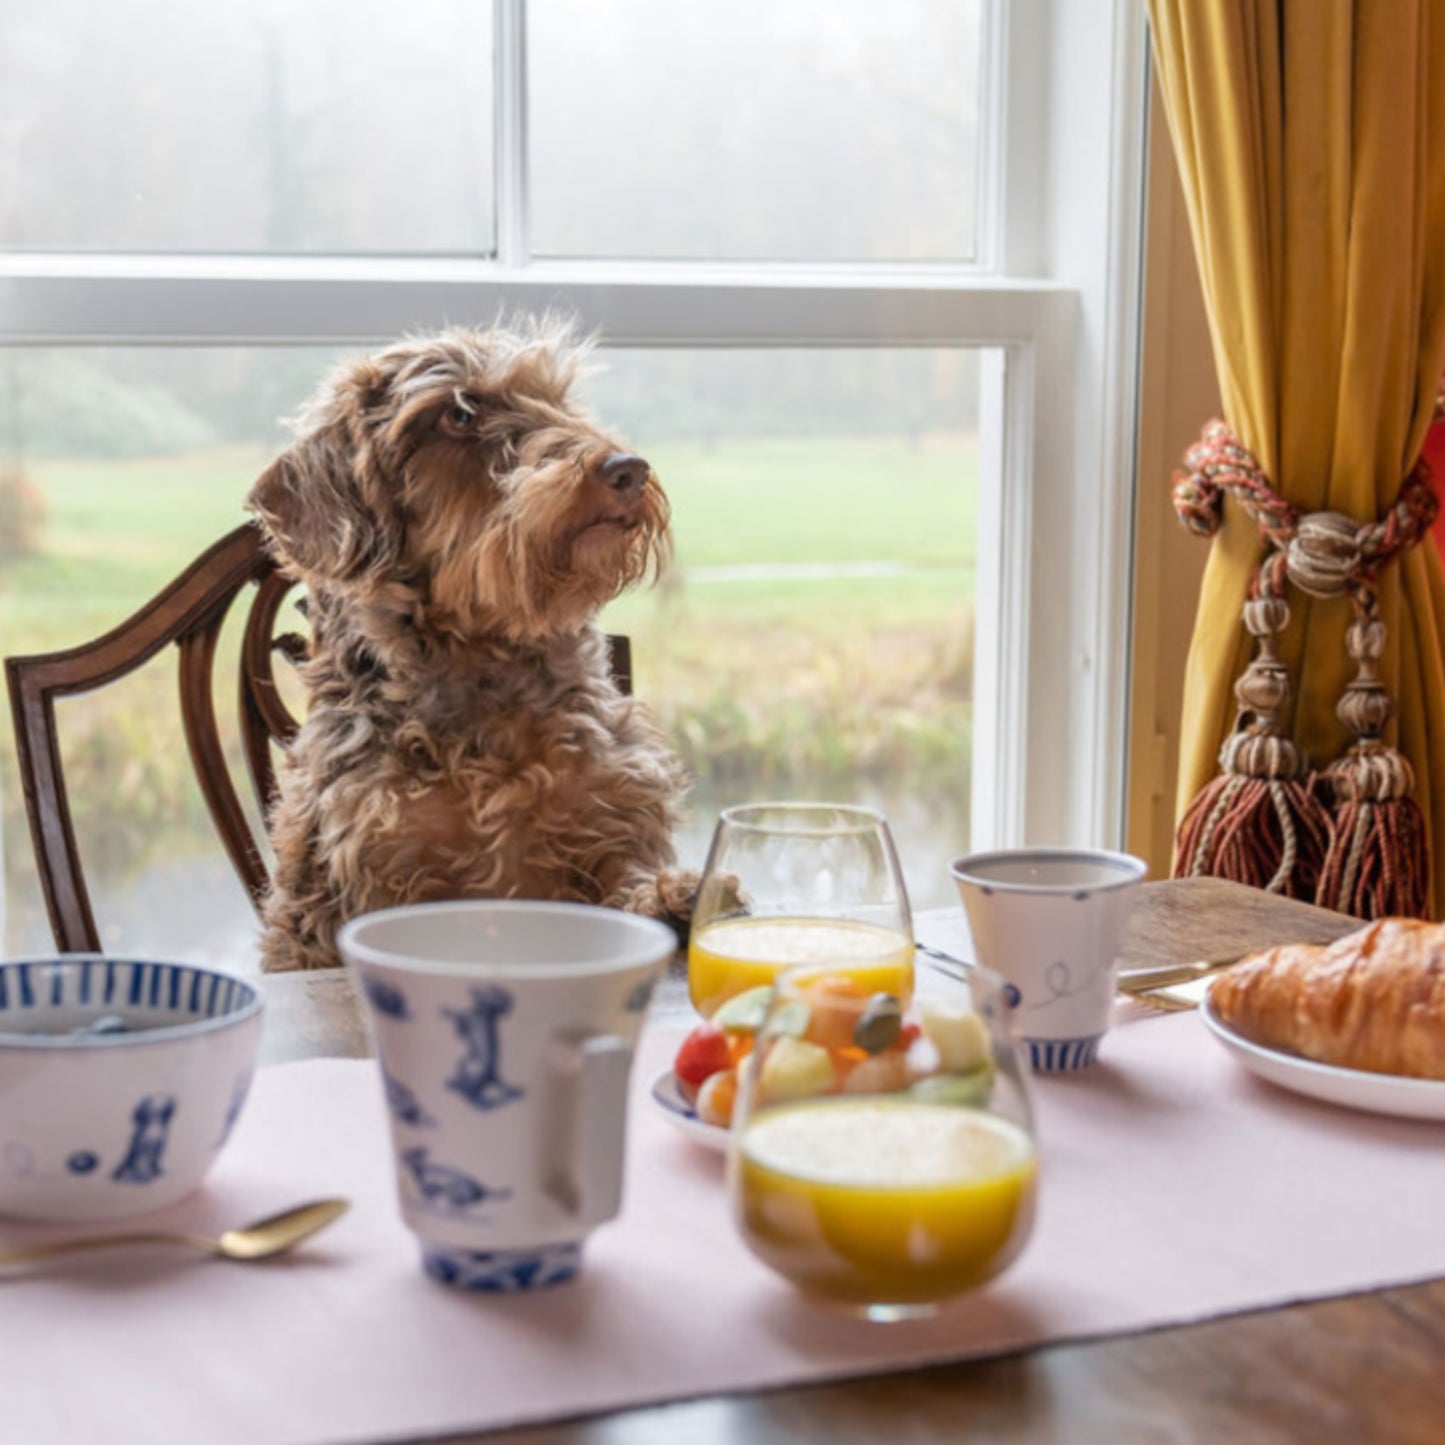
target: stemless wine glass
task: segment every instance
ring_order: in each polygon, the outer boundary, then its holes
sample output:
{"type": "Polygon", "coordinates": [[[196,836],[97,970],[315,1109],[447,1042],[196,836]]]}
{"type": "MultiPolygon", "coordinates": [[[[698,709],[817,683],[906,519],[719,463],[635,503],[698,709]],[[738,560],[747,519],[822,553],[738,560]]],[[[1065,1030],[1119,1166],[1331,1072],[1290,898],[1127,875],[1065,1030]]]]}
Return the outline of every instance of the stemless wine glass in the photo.
{"type": "Polygon", "coordinates": [[[1031,1232],[1038,1169],[1030,1103],[1009,1030],[1003,980],[979,967],[956,979],[927,971],[908,1005],[888,993],[857,997],[826,986],[826,976],[807,966],[781,974],[745,1067],[730,1134],[729,1186],[736,1223],[753,1254],[812,1298],[873,1320],[890,1321],[927,1315],[996,1275],[1014,1259],[1031,1232]]]}
{"type": "Polygon", "coordinates": [[[891,835],[883,816],[871,808],[825,803],[773,802],[724,809],[717,823],[693,913],[689,949],[689,989],[694,1007],[708,1019],[732,998],[771,983],[779,970],[796,964],[823,965],[864,985],[868,994],[883,991],[905,1000],[911,994],[914,946],[908,901],[891,835]]]}

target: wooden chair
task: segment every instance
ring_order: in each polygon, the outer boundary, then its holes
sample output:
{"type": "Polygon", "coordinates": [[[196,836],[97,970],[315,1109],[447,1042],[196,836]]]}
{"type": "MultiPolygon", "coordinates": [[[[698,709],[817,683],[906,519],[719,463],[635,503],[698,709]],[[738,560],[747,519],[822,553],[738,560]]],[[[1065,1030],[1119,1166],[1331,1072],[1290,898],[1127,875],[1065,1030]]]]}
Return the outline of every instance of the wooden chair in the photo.
{"type": "MultiPolygon", "coordinates": [[[[129,675],[170,644],[178,648],[179,702],[193,769],[225,851],[254,905],[268,885],[266,857],[248,822],[222,748],[215,703],[215,659],[222,627],[241,594],[253,588],[241,641],[238,686],[240,736],[254,794],[264,816],[276,792],[271,747],[289,742],[298,725],[279,692],[273,662],[278,652],[294,663],[305,657],[306,640],[294,632],[275,632],[280,609],[294,582],[276,569],[254,524],[246,522],[213,545],[153,599],[122,624],[93,641],[63,651],[5,659],[14,725],[18,765],[38,871],[57,948],[63,952],[99,952],[100,941],[85,880],[65,783],[54,704],[57,698],[89,692],[129,675]]],[[[626,637],[611,637],[611,668],[620,688],[630,694],[632,686],[630,648],[626,637]]]]}

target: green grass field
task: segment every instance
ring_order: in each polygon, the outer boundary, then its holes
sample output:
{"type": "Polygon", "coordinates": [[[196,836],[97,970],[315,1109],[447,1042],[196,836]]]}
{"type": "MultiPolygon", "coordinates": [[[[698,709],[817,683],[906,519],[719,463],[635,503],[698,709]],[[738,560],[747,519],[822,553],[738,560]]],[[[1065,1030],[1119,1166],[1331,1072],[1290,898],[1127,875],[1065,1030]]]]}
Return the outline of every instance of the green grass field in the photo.
{"type": "MultiPolygon", "coordinates": [[[[700,782],[694,808],[702,825],[725,803],[761,793],[866,798],[915,817],[915,832],[936,831],[961,847],[968,805],[977,455],[973,437],[947,435],[912,444],[893,438],[788,437],[731,441],[709,449],[674,444],[650,450],[673,504],[677,566],[664,585],[613,603],[602,623],[633,636],[638,685],[700,782]],[[904,570],[889,576],[789,577],[787,567],[888,563],[904,570]],[[710,570],[761,565],[784,569],[763,577],[710,576],[710,570]]],[[[238,447],[193,455],[118,461],[36,459],[26,472],[47,498],[48,514],[38,551],[0,568],[0,622],[6,654],[57,648],[90,638],[126,617],[222,532],[244,519],[241,499],[268,459],[262,451],[238,447]]],[[[105,693],[76,707],[68,750],[75,794],[103,800],[86,823],[86,845],[114,870],[135,869],[194,845],[208,831],[173,720],[173,678],[152,666],[111,700],[105,693]]],[[[5,730],[3,796],[7,874],[24,877],[29,853],[5,730]]]]}
{"type": "MultiPolygon", "coordinates": [[[[843,613],[906,626],[972,594],[977,449],[970,438],[943,438],[911,448],[898,440],[785,438],[736,443],[709,450],[672,446],[654,449],[654,463],[671,496],[682,599],[675,588],[622,600],[609,626],[685,600],[689,612],[781,617],[810,630],[843,613]],[[749,564],[852,564],[882,560],[921,570],[902,579],[688,582],[690,570],[749,564]]],[[[140,604],[213,539],[245,518],[241,499],[268,459],[264,452],[235,448],[197,455],[113,461],[38,459],[26,470],[45,495],[50,509],[40,552],[0,569],[6,650],[64,645],[82,639],[140,604]]]]}

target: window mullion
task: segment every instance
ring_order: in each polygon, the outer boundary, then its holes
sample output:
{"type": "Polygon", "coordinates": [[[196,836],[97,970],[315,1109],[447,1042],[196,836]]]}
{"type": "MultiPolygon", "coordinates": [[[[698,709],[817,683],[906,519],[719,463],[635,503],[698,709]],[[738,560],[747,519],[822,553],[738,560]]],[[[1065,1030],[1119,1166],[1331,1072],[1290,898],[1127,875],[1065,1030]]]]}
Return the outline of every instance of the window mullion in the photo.
{"type": "Polygon", "coordinates": [[[527,132],[527,47],[526,0],[494,0],[495,184],[495,255],[501,265],[520,268],[530,261],[530,193],[527,132]]]}
{"type": "Polygon", "coordinates": [[[1001,274],[1020,276],[1050,274],[1043,234],[1045,214],[1044,187],[1049,165],[1046,120],[1050,99],[1048,53],[1052,21],[1046,0],[995,0],[987,6],[981,46],[984,141],[980,154],[981,206],[980,262],[1001,274]]]}
{"type": "Polygon", "coordinates": [[[1008,31],[1005,17],[1000,12],[1000,0],[983,0],[980,10],[977,81],[979,95],[977,151],[975,261],[981,271],[999,273],[1005,253],[1003,197],[1006,192],[1003,149],[1005,129],[997,112],[1008,89],[1007,81],[1008,31]]]}

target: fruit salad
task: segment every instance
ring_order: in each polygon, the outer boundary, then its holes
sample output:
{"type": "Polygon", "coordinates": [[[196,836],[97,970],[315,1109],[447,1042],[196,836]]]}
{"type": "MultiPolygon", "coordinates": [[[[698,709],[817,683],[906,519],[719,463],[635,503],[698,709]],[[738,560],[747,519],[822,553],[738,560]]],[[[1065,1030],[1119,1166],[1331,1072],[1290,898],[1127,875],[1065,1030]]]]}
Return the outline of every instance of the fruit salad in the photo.
{"type": "Polygon", "coordinates": [[[987,1028],[978,1014],[934,1001],[916,1000],[907,1008],[893,993],[870,992],[862,982],[842,974],[822,973],[802,984],[797,994],[773,1006],[773,987],[765,984],[735,995],[684,1038],[673,1065],[678,1086],[702,1122],[724,1128],[731,1125],[741,1066],[752,1052],[761,1029],[768,1028],[769,1042],[756,1083],[759,1103],[775,1104],[831,1095],[909,1094],[923,1102],[983,1106],[993,1087],[993,1065],[987,1028]]]}

